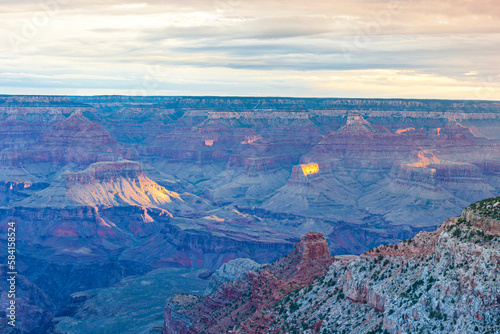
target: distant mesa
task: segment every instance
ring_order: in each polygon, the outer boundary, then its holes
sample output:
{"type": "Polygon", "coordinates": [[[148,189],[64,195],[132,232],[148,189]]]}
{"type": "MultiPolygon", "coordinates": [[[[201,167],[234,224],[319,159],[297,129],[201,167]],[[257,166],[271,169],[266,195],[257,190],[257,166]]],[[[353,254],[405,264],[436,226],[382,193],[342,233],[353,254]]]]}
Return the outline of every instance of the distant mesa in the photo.
{"type": "Polygon", "coordinates": [[[300,165],[304,175],[306,176],[311,174],[315,174],[319,172],[319,167],[317,163],[311,163],[307,164],[302,164],[300,165]]]}
{"type": "Polygon", "coordinates": [[[204,140],[205,146],[213,146],[215,140],[213,139],[206,139],[204,140]]]}
{"type": "Polygon", "coordinates": [[[33,162],[74,163],[82,165],[90,164],[99,161],[116,161],[122,158],[135,158],[136,156],[132,149],[123,147],[98,123],[90,120],[83,116],[81,112],[75,112],[68,118],[56,123],[46,132],[42,135],[37,143],[14,155],[14,163],[21,164],[27,161],[33,162]]]}
{"type": "Polygon", "coordinates": [[[362,115],[356,112],[352,112],[354,113],[349,114],[348,119],[347,117],[346,125],[341,128],[338,132],[349,133],[375,133],[380,132],[376,128],[372,126],[369,122],[364,119],[362,115]]]}
{"type": "Polygon", "coordinates": [[[461,137],[463,138],[476,137],[473,133],[471,129],[462,125],[455,120],[450,120],[444,127],[440,128],[438,128],[438,135],[442,135],[452,137],[461,137]]]}
{"type": "Polygon", "coordinates": [[[261,139],[261,137],[259,136],[245,136],[245,140],[244,140],[240,143],[244,145],[252,144],[252,143],[257,141],[261,139]]]}
{"type": "Polygon", "coordinates": [[[398,134],[402,134],[408,132],[415,131],[415,128],[407,128],[403,129],[399,129],[395,132],[398,134]]]}
{"type": "Polygon", "coordinates": [[[163,210],[171,212],[192,212],[191,208],[183,201],[178,193],[168,190],[154,182],[145,175],[139,163],[132,161],[123,160],[116,162],[100,162],[92,164],[84,170],[77,172],[67,172],[63,174],[63,179],[55,182],[49,187],[38,192],[35,197],[30,197],[19,203],[20,206],[33,207],[48,206],[58,208],[66,208],[86,206],[100,208],[131,206],[163,210]]]}
{"type": "Polygon", "coordinates": [[[140,182],[140,179],[146,178],[140,164],[134,161],[123,160],[115,162],[99,162],[91,164],[89,167],[82,171],[72,173],[70,172],[65,173],[66,181],[73,183],[79,183],[86,184],[95,183],[112,182],[121,177],[129,179],[136,182],[140,182]]]}
{"type": "Polygon", "coordinates": [[[435,157],[435,155],[431,152],[424,150],[421,147],[420,150],[418,154],[418,162],[416,162],[408,164],[408,166],[413,167],[419,167],[424,168],[430,165],[431,164],[437,164],[441,163],[441,161],[435,157]]]}

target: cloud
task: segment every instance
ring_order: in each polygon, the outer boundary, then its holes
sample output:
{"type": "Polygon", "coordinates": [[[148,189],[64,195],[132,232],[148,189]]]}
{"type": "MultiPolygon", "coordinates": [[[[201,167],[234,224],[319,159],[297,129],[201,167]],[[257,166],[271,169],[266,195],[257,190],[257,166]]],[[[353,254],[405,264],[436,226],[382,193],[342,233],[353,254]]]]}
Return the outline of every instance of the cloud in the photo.
{"type": "Polygon", "coordinates": [[[159,66],[169,73],[168,80],[161,79],[162,84],[146,89],[159,93],[179,93],[183,95],[202,95],[208,92],[216,95],[258,95],[262,94],[316,96],[392,96],[469,98],[475,87],[489,86],[491,93],[488,98],[500,100],[498,58],[500,43],[500,9],[493,0],[402,0],[398,1],[368,0],[316,1],[308,2],[293,0],[190,0],[182,1],[86,0],[8,0],[0,4],[0,49],[3,59],[0,65],[0,86],[3,91],[31,92],[63,89],[68,92],[117,91],[130,92],[134,83],[148,76],[146,68],[159,66]],[[342,78],[341,85],[331,77],[342,78]]]}

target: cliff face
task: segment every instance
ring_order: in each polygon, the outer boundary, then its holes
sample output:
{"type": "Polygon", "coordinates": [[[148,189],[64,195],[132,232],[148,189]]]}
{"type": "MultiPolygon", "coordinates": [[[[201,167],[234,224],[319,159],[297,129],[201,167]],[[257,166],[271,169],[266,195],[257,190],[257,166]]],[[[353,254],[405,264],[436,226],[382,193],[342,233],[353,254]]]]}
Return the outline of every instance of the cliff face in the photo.
{"type": "Polygon", "coordinates": [[[11,319],[5,317],[5,313],[9,305],[10,299],[8,295],[10,288],[8,278],[12,277],[8,273],[9,271],[7,265],[0,265],[0,275],[1,281],[0,286],[1,290],[0,295],[0,302],[2,305],[2,314],[0,318],[0,332],[8,334],[21,332],[26,333],[31,332],[35,327],[42,333],[50,327],[51,321],[57,309],[50,297],[37,286],[30,281],[23,275],[18,275],[16,278],[16,328],[7,324],[11,319]]]}
{"type": "Polygon", "coordinates": [[[369,208],[372,212],[382,214],[388,219],[394,222],[410,221],[413,226],[434,220],[436,215],[441,216],[453,216],[469,203],[480,198],[494,196],[497,192],[495,188],[488,183],[487,179],[481,172],[477,166],[472,164],[447,161],[440,161],[432,155],[433,160],[425,161],[421,159],[413,163],[395,163],[388,177],[367,189],[367,193],[360,199],[360,203],[369,208]]]}
{"type": "Polygon", "coordinates": [[[246,278],[222,284],[216,291],[204,298],[175,296],[167,300],[165,307],[165,320],[163,333],[216,333],[227,332],[233,328],[240,327],[247,333],[261,333],[270,319],[269,308],[291,291],[309,284],[316,277],[323,275],[333,260],[326,241],[320,233],[307,233],[295,246],[295,251],[289,255],[271,264],[249,271],[246,278]]]}
{"type": "Polygon", "coordinates": [[[352,113],[347,118],[346,125],[325,135],[310,151],[301,157],[301,164],[293,167],[290,179],[264,202],[261,207],[272,212],[286,212],[316,218],[322,217],[362,223],[367,213],[382,216],[387,223],[393,226],[407,224],[425,229],[429,224],[437,225],[437,221],[459,213],[462,208],[471,202],[498,194],[498,179],[495,162],[499,157],[500,146],[498,142],[475,136],[470,129],[454,121],[446,122],[442,128],[428,129],[405,128],[391,131],[382,126],[375,126],[358,113],[352,113]]]}
{"type": "Polygon", "coordinates": [[[341,128],[340,132],[345,134],[352,133],[354,134],[358,133],[375,133],[380,131],[374,127],[359,114],[357,113],[351,113],[348,117],[346,121],[346,125],[341,128]]]}
{"type": "Polygon", "coordinates": [[[314,233],[310,232],[305,235],[300,241],[300,242],[295,244],[295,249],[301,261],[306,261],[314,259],[318,259],[330,253],[329,252],[328,245],[322,234],[318,233],[314,233]]]}
{"type": "Polygon", "coordinates": [[[240,258],[238,259],[232,260],[224,264],[214,273],[210,277],[210,282],[207,288],[204,293],[205,295],[209,295],[216,291],[222,285],[227,282],[235,281],[240,280],[247,277],[249,273],[258,270],[262,265],[250,259],[240,258]]]}
{"type": "MultiPolygon", "coordinates": [[[[374,333],[378,332],[399,333],[498,333],[500,329],[500,287],[497,283],[500,263],[500,197],[476,203],[465,209],[460,217],[449,219],[434,232],[422,232],[412,239],[393,245],[380,246],[358,257],[340,257],[335,259],[327,271],[315,270],[306,280],[294,259],[300,259],[298,263],[307,263],[307,258],[321,259],[325,251],[324,239],[316,234],[307,234],[296,246],[296,252],[265,268],[251,280],[247,279],[223,285],[216,293],[183,307],[171,300],[167,302],[165,323],[163,333],[193,333],[227,331],[231,328],[233,333],[374,333]],[[208,304],[212,307],[201,312],[195,305],[208,304]],[[249,304],[253,307],[243,312],[242,305],[249,304]],[[177,319],[175,326],[170,320],[177,319]],[[209,300],[218,300],[211,304],[209,300]]],[[[322,268],[310,264],[308,268],[322,268]]]]}
{"type": "MultiPolygon", "coordinates": [[[[177,183],[175,190],[186,190],[218,205],[236,205],[241,209],[265,210],[273,220],[284,215],[295,215],[304,219],[342,221],[354,230],[366,222],[384,232],[375,236],[372,229],[366,231],[375,242],[364,246],[364,250],[376,244],[376,240],[391,241],[396,236],[434,227],[446,217],[457,214],[466,203],[497,194],[500,188],[499,141],[479,137],[480,122],[474,125],[475,132],[454,120],[469,121],[488,119],[488,127],[494,126],[500,117],[495,103],[482,104],[440,101],[361,100],[331,99],[174,98],[158,97],[145,98],[105,97],[22,97],[10,96],[0,98],[0,117],[5,123],[2,129],[5,138],[18,138],[3,141],[0,156],[0,182],[6,181],[8,189],[13,182],[42,186],[51,183],[59,170],[66,166],[71,173],[80,172],[92,163],[118,161],[125,159],[139,162],[157,176],[153,181],[168,189],[167,184],[177,183]],[[434,207],[429,203],[433,194],[422,196],[419,189],[429,187],[428,181],[415,185],[400,173],[393,173],[401,164],[410,165],[420,161],[418,153],[421,149],[434,153],[437,159],[449,162],[414,170],[414,176],[430,178],[441,202],[434,207]],[[386,199],[397,197],[400,185],[410,198],[399,204],[386,199]],[[393,214],[395,205],[399,205],[398,214],[393,214]],[[312,168],[305,175],[304,168],[312,168]]],[[[8,191],[0,196],[0,203],[14,202],[27,197],[30,192],[8,191]]],[[[328,236],[343,228],[339,224],[333,226],[320,222],[316,229],[328,236]]],[[[304,230],[291,233],[297,239],[304,230]]]]}
{"type": "MultiPolygon", "coordinates": [[[[2,164],[12,165],[17,166],[28,163],[46,163],[61,164],[76,163],[84,165],[100,161],[115,161],[121,158],[133,158],[137,156],[133,150],[123,148],[107,131],[103,129],[99,123],[91,121],[82,115],[81,110],[67,118],[54,123],[46,129],[46,130],[33,145],[28,145],[29,141],[21,140],[22,146],[9,147],[1,152],[0,157],[2,164]]],[[[30,128],[30,122],[26,125],[30,128]]]]}
{"type": "Polygon", "coordinates": [[[475,204],[464,210],[461,216],[447,220],[436,232],[422,232],[414,238],[392,246],[380,246],[352,261],[335,261],[326,274],[309,285],[282,299],[275,314],[277,318],[269,328],[270,332],[296,331],[302,323],[300,332],[311,333],[320,332],[333,333],[337,332],[362,333],[385,331],[392,333],[430,332],[435,333],[497,333],[500,329],[500,289],[497,283],[500,257],[500,222],[497,208],[500,203],[500,197],[475,204]]]}

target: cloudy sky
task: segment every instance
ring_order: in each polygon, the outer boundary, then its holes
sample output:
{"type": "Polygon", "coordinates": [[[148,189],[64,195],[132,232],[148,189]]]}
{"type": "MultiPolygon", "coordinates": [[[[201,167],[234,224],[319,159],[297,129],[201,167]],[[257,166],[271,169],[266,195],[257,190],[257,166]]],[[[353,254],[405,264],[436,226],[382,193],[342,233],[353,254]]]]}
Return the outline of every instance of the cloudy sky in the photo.
{"type": "Polygon", "coordinates": [[[330,97],[401,97],[479,99],[500,100],[500,7],[497,0],[308,0],[149,0],[3,0],[0,7],[0,94],[53,94],[91,95],[100,94],[148,95],[210,95],[330,97]]]}

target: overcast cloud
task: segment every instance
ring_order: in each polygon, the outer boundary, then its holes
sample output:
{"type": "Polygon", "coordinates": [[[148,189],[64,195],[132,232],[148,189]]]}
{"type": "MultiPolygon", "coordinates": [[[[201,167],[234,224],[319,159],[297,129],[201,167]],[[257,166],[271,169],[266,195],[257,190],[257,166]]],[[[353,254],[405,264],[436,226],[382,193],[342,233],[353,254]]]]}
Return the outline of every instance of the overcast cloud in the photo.
{"type": "Polygon", "coordinates": [[[497,63],[500,52],[500,8],[495,0],[409,0],[393,1],[371,0],[310,1],[218,0],[151,1],[85,0],[7,0],[0,3],[0,94],[50,94],[219,95],[362,97],[401,97],[479,99],[500,99],[500,68],[497,63]]]}

